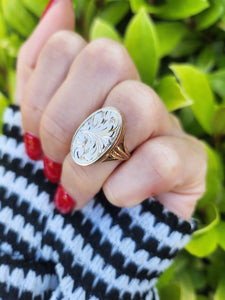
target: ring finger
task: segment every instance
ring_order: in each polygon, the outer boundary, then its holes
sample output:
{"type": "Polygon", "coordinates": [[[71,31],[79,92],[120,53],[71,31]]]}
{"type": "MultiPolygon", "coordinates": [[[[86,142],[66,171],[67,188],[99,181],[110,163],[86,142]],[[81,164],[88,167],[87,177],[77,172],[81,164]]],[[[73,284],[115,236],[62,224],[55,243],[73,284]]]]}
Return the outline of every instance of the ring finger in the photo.
{"type": "Polygon", "coordinates": [[[139,79],[138,73],[131,59],[123,46],[113,41],[106,39],[98,39],[85,47],[74,61],[68,74],[67,78],[46,108],[42,117],[40,127],[40,131],[41,141],[44,153],[45,173],[50,180],[57,182],[60,178],[56,176],[55,166],[62,164],[70,149],[71,140],[75,130],[88,115],[103,105],[105,99],[112,88],[121,81],[128,79],[139,79]]]}

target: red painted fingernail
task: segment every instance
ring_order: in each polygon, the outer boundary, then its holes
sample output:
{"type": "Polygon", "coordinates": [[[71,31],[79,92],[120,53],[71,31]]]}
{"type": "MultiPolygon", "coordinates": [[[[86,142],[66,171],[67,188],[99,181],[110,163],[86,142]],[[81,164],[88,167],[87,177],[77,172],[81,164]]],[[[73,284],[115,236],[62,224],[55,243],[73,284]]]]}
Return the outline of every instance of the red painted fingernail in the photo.
{"type": "Polygon", "coordinates": [[[48,3],[48,4],[43,13],[40,19],[44,19],[43,18],[52,6],[58,1],[60,0],[50,0],[48,3]]]}
{"type": "Polygon", "coordinates": [[[54,183],[58,183],[60,179],[62,169],[62,165],[52,160],[48,157],[45,154],[43,159],[44,161],[44,171],[45,175],[49,180],[50,181],[54,183]]]}
{"type": "Polygon", "coordinates": [[[42,155],[42,150],[40,140],[36,137],[30,133],[26,132],[24,135],[25,147],[26,152],[28,156],[32,159],[36,161],[37,160],[41,159],[42,155]]]}
{"type": "Polygon", "coordinates": [[[54,197],[54,203],[56,208],[63,214],[67,214],[71,212],[74,208],[76,204],[76,203],[72,198],[64,189],[62,186],[63,185],[59,185],[57,189],[56,193],[54,197]]]}

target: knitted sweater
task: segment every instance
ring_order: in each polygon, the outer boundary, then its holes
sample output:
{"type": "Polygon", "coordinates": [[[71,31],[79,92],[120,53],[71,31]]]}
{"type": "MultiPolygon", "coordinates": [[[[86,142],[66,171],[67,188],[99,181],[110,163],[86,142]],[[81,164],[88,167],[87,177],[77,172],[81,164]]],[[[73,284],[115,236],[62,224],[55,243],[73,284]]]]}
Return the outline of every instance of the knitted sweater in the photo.
{"type": "Polygon", "coordinates": [[[81,211],[74,211],[67,215],[62,215],[56,210],[52,201],[57,185],[51,183],[44,177],[42,161],[35,162],[29,159],[25,153],[21,123],[21,115],[18,106],[10,106],[4,113],[3,133],[0,139],[0,300],[32,299],[97,300],[149,300],[158,299],[155,285],[160,274],[169,267],[179,250],[183,248],[190,238],[194,225],[180,219],[172,213],[164,209],[162,205],[153,198],[148,199],[139,205],[131,208],[121,208],[115,207],[108,202],[101,190],[81,211]]]}

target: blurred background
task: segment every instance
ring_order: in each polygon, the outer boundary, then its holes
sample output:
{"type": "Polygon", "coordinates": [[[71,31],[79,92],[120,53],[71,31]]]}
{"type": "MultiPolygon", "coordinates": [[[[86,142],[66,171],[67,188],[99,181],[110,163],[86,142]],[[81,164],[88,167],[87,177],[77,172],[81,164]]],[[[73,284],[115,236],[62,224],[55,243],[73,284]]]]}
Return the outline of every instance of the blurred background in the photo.
{"type": "MultiPolygon", "coordinates": [[[[94,0],[73,0],[77,21],[76,30],[89,41],[101,37],[107,37],[124,44],[136,64],[143,82],[154,88],[163,100],[169,111],[173,111],[180,119],[184,129],[189,133],[199,138],[205,145],[208,155],[207,189],[205,194],[198,203],[195,215],[199,225],[199,229],[194,235],[192,240],[170,268],[161,276],[158,285],[161,300],[225,300],[225,201],[224,178],[225,135],[225,0],[94,0]]],[[[36,26],[49,0],[0,0],[0,123],[5,107],[14,102],[15,74],[16,59],[19,48],[36,26]]]]}

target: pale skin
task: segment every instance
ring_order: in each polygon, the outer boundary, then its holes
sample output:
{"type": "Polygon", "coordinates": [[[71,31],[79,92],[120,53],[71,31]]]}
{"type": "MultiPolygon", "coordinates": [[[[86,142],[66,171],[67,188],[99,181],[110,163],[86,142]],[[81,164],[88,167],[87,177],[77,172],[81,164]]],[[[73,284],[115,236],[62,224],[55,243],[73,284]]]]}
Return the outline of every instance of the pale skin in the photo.
{"type": "Polygon", "coordinates": [[[63,166],[60,182],[64,188],[77,203],[75,209],[80,209],[102,188],[109,202],[120,207],[127,207],[139,204],[145,199],[153,195],[169,210],[185,220],[189,220],[194,210],[197,200],[204,194],[207,163],[206,153],[201,142],[183,131],[177,118],[167,111],[162,101],[152,89],[141,82],[137,69],[125,48],[117,42],[107,39],[99,39],[88,43],[80,36],[74,32],[75,20],[71,0],[58,0],[45,15],[31,36],[21,48],[18,56],[16,94],[16,104],[21,105],[23,126],[24,132],[29,132],[40,139],[44,154],[63,166]],[[83,167],[74,163],[69,152],[71,141],[75,131],[86,117],[96,110],[105,106],[114,106],[124,113],[127,125],[125,139],[128,150],[133,153],[131,158],[125,162],[106,162],[83,167]]]}

